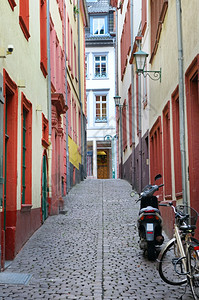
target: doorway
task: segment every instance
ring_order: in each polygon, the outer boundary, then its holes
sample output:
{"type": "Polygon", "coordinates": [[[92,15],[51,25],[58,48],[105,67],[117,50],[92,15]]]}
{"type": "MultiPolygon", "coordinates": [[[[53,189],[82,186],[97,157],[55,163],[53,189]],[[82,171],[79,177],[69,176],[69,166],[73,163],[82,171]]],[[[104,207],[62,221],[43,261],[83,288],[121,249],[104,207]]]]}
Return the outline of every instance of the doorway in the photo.
{"type": "Polygon", "coordinates": [[[5,239],[5,260],[12,260],[15,255],[15,248],[17,208],[17,141],[18,101],[17,85],[11,80],[5,70],[4,72],[5,93],[4,116],[4,192],[3,215],[3,229],[5,236],[2,238],[5,239]]]}
{"type": "MultiPolygon", "coordinates": [[[[192,206],[198,211],[199,207],[198,202],[199,187],[198,182],[199,157],[199,142],[198,144],[199,135],[197,129],[199,126],[199,83],[198,79],[199,75],[199,68],[198,70],[199,62],[199,55],[193,62],[191,66],[186,75],[187,101],[187,108],[188,130],[188,139],[189,161],[189,170],[190,192],[190,201],[192,206]]],[[[197,231],[198,237],[199,235],[199,231],[197,231]]]]}
{"type": "Polygon", "coordinates": [[[105,149],[104,150],[102,149],[97,151],[97,178],[100,179],[108,179],[109,177],[109,151],[105,149]]]}

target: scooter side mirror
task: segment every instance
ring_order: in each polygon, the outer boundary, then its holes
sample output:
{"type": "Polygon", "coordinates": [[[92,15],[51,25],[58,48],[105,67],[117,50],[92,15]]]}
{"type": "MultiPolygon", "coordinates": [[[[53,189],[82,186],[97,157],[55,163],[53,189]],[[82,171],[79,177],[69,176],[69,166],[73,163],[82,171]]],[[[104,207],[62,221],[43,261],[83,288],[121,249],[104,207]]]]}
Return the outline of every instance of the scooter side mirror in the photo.
{"type": "Polygon", "coordinates": [[[155,181],[158,179],[162,178],[162,175],[161,174],[157,174],[155,177],[155,181]]]}

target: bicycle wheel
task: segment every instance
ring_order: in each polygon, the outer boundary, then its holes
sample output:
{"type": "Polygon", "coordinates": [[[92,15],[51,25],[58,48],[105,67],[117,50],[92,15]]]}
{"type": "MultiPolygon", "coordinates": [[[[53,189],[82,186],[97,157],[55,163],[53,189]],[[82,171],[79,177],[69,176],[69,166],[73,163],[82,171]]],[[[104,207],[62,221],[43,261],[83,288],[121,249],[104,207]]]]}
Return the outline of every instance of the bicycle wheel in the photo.
{"type": "Polygon", "coordinates": [[[192,246],[190,246],[188,250],[187,256],[187,260],[188,268],[189,273],[187,277],[191,288],[194,299],[197,300],[199,299],[199,261],[196,252],[192,246]]]}
{"type": "Polygon", "coordinates": [[[158,269],[160,276],[162,280],[169,284],[174,285],[179,285],[183,284],[187,282],[187,278],[185,270],[183,263],[183,259],[181,259],[176,240],[174,237],[173,239],[169,241],[165,247],[160,253],[158,259],[158,269]]]}

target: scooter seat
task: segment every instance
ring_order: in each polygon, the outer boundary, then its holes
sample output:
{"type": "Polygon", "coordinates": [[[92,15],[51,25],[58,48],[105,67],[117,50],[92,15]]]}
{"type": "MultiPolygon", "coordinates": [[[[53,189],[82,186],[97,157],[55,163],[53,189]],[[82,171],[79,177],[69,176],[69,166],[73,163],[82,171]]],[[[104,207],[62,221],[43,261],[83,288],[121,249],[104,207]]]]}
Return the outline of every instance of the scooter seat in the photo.
{"type": "Polygon", "coordinates": [[[156,213],[160,214],[160,210],[151,206],[146,206],[148,207],[142,208],[139,212],[139,214],[146,213],[149,211],[149,213],[152,209],[154,212],[155,213],[156,213]]]}

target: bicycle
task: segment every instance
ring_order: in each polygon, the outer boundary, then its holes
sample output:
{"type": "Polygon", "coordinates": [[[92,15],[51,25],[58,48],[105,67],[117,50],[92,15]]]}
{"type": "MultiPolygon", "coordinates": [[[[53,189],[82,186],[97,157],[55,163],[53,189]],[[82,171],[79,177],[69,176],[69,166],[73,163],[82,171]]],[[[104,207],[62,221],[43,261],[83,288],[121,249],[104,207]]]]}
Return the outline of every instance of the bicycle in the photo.
{"type": "Polygon", "coordinates": [[[193,237],[195,232],[198,215],[197,211],[192,208],[188,206],[183,205],[179,205],[175,207],[170,203],[166,204],[160,204],[160,206],[168,206],[172,207],[175,215],[174,234],[173,238],[167,243],[160,253],[157,259],[158,263],[157,267],[161,278],[167,283],[172,285],[176,285],[189,284],[194,298],[195,300],[199,300],[199,241],[193,237]]]}

